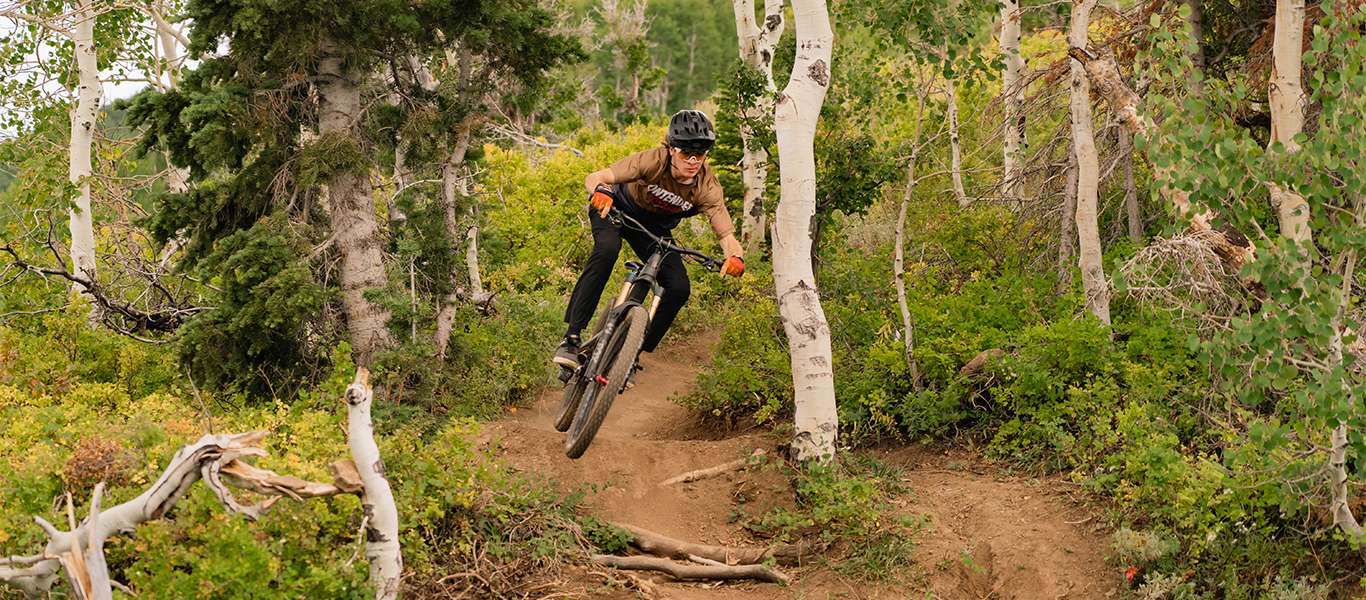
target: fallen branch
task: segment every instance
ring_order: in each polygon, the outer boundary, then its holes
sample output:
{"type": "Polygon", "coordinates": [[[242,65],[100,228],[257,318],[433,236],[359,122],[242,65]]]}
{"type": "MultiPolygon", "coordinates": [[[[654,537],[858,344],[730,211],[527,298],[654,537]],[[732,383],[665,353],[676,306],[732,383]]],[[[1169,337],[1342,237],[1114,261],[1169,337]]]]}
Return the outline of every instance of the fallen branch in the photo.
{"type": "Polygon", "coordinates": [[[689,543],[677,540],[627,524],[613,523],[613,526],[629,531],[634,536],[631,545],[649,554],[680,560],[689,560],[693,556],[714,560],[728,565],[765,563],[771,559],[782,565],[800,565],[804,559],[825,550],[823,545],[776,545],[771,547],[753,548],[732,548],[689,543]]]}
{"type": "Polygon", "coordinates": [[[706,469],[692,471],[669,479],[660,483],[659,486],[663,487],[679,483],[686,483],[712,477],[741,468],[753,462],[756,457],[764,456],[766,452],[762,449],[756,449],[750,456],[706,469]]]}
{"type": "Polygon", "coordinates": [[[0,584],[18,589],[29,599],[46,598],[59,571],[66,565],[77,598],[101,599],[90,594],[117,584],[98,572],[103,566],[102,542],[112,534],[133,532],[139,524],[165,516],[198,480],[202,479],[229,513],[255,520],[284,495],[297,500],[358,492],[365,511],[366,552],[378,600],[396,598],[401,567],[396,506],[373,435],[369,411],[372,394],[365,369],[358,369],[355,382],[347,389],[345,399],[349,407],[349,440],[353,456],[360,463],[342,459],[332,465],[333,483],[312,482],[254,467],[236,459],[247,456],[267,456],[258,445],[269,432],[260,430],[237,434],[206,435],[177,452],[159,479],[137,498],[100,512],[97,493],[91,517],[78,527],[72,518],[71,531],[62,532],[39,516],[33,519],[47,533],[49,541],[41,555],[0,558],[0,584]],[[271,497],[250,507],[238,504],[225,483],[271,497]],[[93,559],[84,555],[77,540],[85,543],[93,559]]]}
{"type": "Polygon", "coordinates": [[[593,555],[592,560],[597,563],[625,570],[649,570],[663,572],[677,579],[704,579],[715,580],[738,579],[753,579],[776,583],[787,583],[791,578],[780,572],[761,565],[752,564],[733,566],[723,565],[719,566],[709,565],[683,565],[667,559],[641,556],[621,557],[606,555],[593,555]]]}

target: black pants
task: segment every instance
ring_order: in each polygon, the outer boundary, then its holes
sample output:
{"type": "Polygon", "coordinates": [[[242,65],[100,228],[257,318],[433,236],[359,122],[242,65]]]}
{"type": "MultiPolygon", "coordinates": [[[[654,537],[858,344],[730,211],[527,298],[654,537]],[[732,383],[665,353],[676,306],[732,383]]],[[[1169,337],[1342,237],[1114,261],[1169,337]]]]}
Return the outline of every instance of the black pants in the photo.
{"type": "MultiPolygon", "coordinates": [[[[642,232],[626,226],[618,227],[590,208],[589,213],[594,245],[583,271],[572,292],[564,319],[571,329],[584,329],[591,320],[620,253],[622,239],[626,239],[640,260],[645,261],[654,251],[654,241],[642,232]]],[[[646,334],[642,348],[646,352],[652,352],[661,340],[690,295],[690,284],[686,269],[680,256],[676,254],[665,255],[658,272],[657,282],[664,290],[660,304],[646,334]]],[[[670,238],[670,230],[648,222],[642,223],[657,236],[670,238]]]]}

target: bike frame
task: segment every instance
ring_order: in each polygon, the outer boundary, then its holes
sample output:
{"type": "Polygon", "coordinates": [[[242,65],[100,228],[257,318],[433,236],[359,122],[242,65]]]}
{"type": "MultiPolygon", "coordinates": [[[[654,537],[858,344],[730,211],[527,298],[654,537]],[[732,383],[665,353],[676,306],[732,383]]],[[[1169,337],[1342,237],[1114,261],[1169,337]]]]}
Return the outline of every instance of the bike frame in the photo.
{"type": "Polygon", "coordinates": [[[592,355],[581,367],[583,374],[602,385],[607,383],[599,364],[607,346],[597,342],[609,339],[622,320],[622,315],[635,305],[645,307],[647,314],[647,330],[660,303],[664,290],[657,282],[658,271],[663,260],[671,253],[690,258],[710,271],[716,272],[720,270],[721,261],[706,254],[681,247],[670,239],[655,235],[636,220],[613,207],[607,218],[619,226],[629,226],[644,233],[653,240],[653,251],[644,264],[633,261],[626,262],[628,274],[621,291],[608,308],[609,312],[603,330],[594,333],[580,348],[592,347],[592,355]],[[648,297],[649,305],[644,304],[648,297]]]}

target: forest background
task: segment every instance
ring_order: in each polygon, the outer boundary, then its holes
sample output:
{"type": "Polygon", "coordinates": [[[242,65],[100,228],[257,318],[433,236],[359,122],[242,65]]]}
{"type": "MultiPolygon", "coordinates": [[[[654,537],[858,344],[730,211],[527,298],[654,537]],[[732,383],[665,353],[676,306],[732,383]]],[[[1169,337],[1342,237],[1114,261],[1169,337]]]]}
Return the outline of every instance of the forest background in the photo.
{"type": "MultiPolygon", "coordinates": [[[[669,113],[699,107],[716,117],[720,139],[711,156],[735,215],[772,213],[780,194],[772,125],[741,112],[765,92],[763,74],[737,61],[734,7],[714,1],[542,3],[506,0],[481,4],[105,3],[4,3],[0,220],[7,268],[0,275],[0,555],[29,555],[45,538],[27,519],[66,520],[53,499],[109,481],[109,506],[141,494],[178,448],[205,431],[272,430],[264,466],[317,481],[345,446],[334,431],[346,418],[336,403],[358,362],[374,370],[377,436],[397,494],[410,594],[454,573],[575,560],[578,551],[619,549],[622,535],[546,484],[480,460],[468,440],[554,379],[544,360],[562,332],[563,303],[590,248],[581,178],[617,158],[658,144],[669,113]],[[771,165],[757,210],[743,205],[741,128],[751,128],[771,165]],[[92,75],[148,86],[130,99],[88,107],[92,75]],[[82,256],[69,217],[88,214],[92,241],[82,256]],[[90,134],[87,170],[77,174],[76,142],[90,134]],[[328,124],[346,112],[358,126],[348,131],[328,124]]],[[[1113,5],[1040,3],[1020,7],[1017,83],[1010,83],[1009,3],[843,0],[830,4],[837,40],[815,145],[817,179],[811,262],[830,327],[841,447],[937,442],[974,447],[1006,469],[1067,477],[1091,494],[1113,536],[1115,568],[1134,570],[1132,595],[1155,598],[1351,597],[1363,593],[1358,460],[1361,455],[1360,278],[1354,269],[1362,238],[1363,6],[1346,2],[1300,4],[1302,43],[1284,52],[1278,3],[1217,0],[1113,5]],[[1294,66],[1302,126],[1278,125],[1277,95],[1294,66]]],[[[173,517],[146,523],[108,548],[113,575],[146,597],[370,597],[348,499],[283,505],[259,524],[226,517],[210,491],[196,486],[173,517]]],[[[693,297],[671,336],[719,330],[714,357],[682,404],[727,427],[791,427],[794,377],[762,225],[740,281],[694,275],[693,297]]],[[[844,469],[789,472],[809,493],[800,513],[744,516],[750,526],[796,537],[814,520],[832,534],[868,540],[867,553],[911,552],[912,525],[868,518],[886,508],[879,496],[838,493],[869,480],[852,456],[844,469]]],[[[788,81],[798,34],[789,23],[772,51],[773,80],[788,81]]],[[[713,248],[705,230],[682,227],[683,245],[713,248]]],[[[904,577],[888,567],[867,577],[904,577]]]]}

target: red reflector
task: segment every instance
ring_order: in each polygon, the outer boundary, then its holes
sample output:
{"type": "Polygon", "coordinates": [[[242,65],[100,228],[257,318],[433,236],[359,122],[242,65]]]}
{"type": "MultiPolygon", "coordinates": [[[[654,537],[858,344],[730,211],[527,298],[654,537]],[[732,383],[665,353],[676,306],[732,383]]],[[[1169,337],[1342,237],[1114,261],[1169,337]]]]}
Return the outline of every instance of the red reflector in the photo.
{"type": "Polygon", "coordinates": [[[607,378],[600,374],[595,377],[594,381],[599,385],[606,386],[609,382],[607,378]]]}

